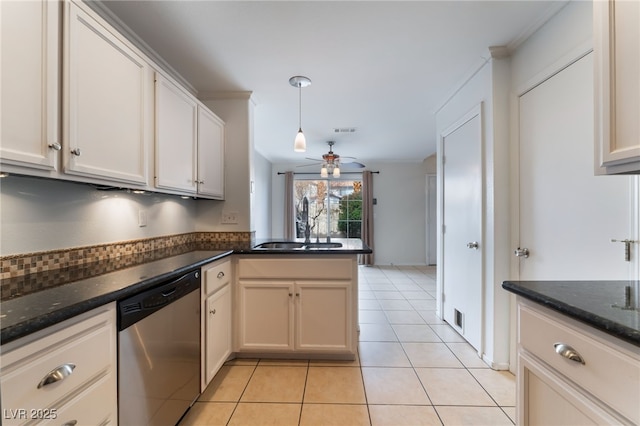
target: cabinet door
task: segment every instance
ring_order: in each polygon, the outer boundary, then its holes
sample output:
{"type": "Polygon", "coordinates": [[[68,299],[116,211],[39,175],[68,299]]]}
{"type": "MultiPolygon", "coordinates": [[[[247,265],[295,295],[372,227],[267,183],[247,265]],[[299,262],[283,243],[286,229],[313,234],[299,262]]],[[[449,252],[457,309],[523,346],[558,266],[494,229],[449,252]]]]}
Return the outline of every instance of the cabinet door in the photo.
{"type": "Polygon", "coordinates": [[[198,193],[204,195],[217,199],[224,199],[224,123],[212,113],[200,105],[198,108],[198,193]]]}
{"type": "Polygon", "coordinates": [[[65,2],[66,12],[64,91],[64,114],[63,138],[65,147],[63,151],[64,171],[71,174],[100,178],[112,181],[143,185],[147,183],[146,143],[151,135],[145,120],[150,108],[149,82],[152,77],[151,70],[142,58],[118,38],[117,33],[103,22],[90,15],[71,2],[65,2]]]}
{"type": "Polygon", "coordinates": [[[518,403],[517,424],[525,426],[530,425],[560,426],[573,425],[613,425],[622,423],[610,414],[599,407],[599,404],[581,391],[563,380],[559,375],[554,373],[543,364],[523,353],[519,353],[517,381],[518,391],[518,403]]]}
{"type": "Polygon", "coordinates": [[[303,350],[311,350],[332,351],[341,350],[348,351],[352,350],[352,330],[351,287],[349,281],[307,281],[303,282],[296,282],[296,349],[303,350]]]}
{"type": "Polygon", "coordinates": [[[596,144],[596,172],[609,174],[624,173],[640,173],[640,123],[638,119],[640,112],[640,49],[640,3],[636,1],[594,1],[594,46],[596,63],[595,70],[596,144]]]}
{"type": "Polygon", "coordinates": [[[54,171],[58,169],[59,158],[58,153],[61,148],[59,130],[59,81],[60,55],[59,40],[61,31],[60,24],[60,2],[43,0],[44,1],[0,1],[0,48],[2,69],[0,73],[1,118],[0,155],[3,164],[22,166],[48,171],[54,171]]]}
{"type": "Polygon", "coordinates": [[[205,364],[206,372],[206,385],[210,382],[231,352],[231,296],[230,285],[228,284],[207,298],[206,325],[206,360],[205,364]]]}
{"type": "Polygon", "coordinates": [[[155,174],[157,187],[195,194],[196,189],[197,121],[197,104],[195,99],[176,85],[158,74],[155,82],[156,92],[156,167],[155,174]]]}
{"type": "Polygon", "coordinates": [[[257,349],[264,350],[289,351],[294,349],[293,340],[294,336],[293,329],[293,282],[285,281],[261,281],[239,280],[239,343],[240,349],[257,349]]]}

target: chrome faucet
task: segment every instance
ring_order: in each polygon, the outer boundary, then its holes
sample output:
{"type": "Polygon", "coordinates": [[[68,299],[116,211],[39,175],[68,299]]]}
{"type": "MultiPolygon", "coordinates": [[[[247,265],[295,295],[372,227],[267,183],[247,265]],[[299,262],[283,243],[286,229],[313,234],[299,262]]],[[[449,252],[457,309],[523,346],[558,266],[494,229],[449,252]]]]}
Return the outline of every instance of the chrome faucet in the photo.
{"type": "Polygon", "coordinates": [[[302,219],[305,224],[305,228],[304,232],[305,238],[305,243],[310,243],[310,232],[309,221],[308,204],[308,200],[306,196],[303,199],[303,204],[302,219]]]}

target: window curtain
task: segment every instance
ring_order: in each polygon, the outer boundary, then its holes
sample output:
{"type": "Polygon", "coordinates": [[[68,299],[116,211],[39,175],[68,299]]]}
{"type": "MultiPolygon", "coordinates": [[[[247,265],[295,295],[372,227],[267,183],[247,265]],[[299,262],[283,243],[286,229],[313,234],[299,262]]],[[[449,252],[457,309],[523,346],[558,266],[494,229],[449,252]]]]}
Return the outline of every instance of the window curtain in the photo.
{"type": "MultiPolygon", "coordinates": [[[[362,177],[362,241],[373,250],[374,246],[373,209],[373,173],[370,171],[364,171],[362,177]]],[[[369,254],[362,254],[358,256],[359,264],[364,265],[374,265],[374,253],[369,254]]]]}
{"type": "Polygon", "coordinates": [[[290,171],[285,173],[284,204],[284,238],[287,240],[293,240],[296,238],[295,227],[295,216],[294,193],[293,186],[294,188],[294,173],[290,171]]]}

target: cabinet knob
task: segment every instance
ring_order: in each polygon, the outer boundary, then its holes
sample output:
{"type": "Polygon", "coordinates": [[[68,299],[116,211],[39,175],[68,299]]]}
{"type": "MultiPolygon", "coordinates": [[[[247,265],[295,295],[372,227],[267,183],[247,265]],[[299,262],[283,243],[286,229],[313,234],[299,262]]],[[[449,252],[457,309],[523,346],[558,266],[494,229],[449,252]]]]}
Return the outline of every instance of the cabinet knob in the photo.
{"type": "Polygon", "coordinates": [[[49,148],[54,150],[56,151],[60,151],[62,147],[61,146],[59,143],[55,142],[48,145],[49,148]]]}
{"type": "Polygon", "coordinates": [[[81,155],[81,151],[80,148],[76,148],[71,150],[71,154],[76,155],[74,156],[79,156],[81,155]]]}
{"type": "Polygon", "coordinates": [[[217,275],[217,278],[220,279],[224,277],[225,276],[224,272],[220,271],[217,275]]]}
{"type": "Polygon", "coordinates": [[[563,343],[555,343],[554,346],[556,352],[563,357],[568,359],[585,365],[585,361],[581,356],[575,349],[570,346],[563,343]]]}
{"type": "Polygon", "coordinates": [[[40,382],[37,387],[39,389],[50,384],[60,381],[71,375],[76,366],[75,364],[71,363],[66,363],[61,365],[55,369],[49,372],[40,382]]]}
{"type": "Polygon", "coordinates": [[[474,241],[472,242],[467,243],[467,248],[472,249],[478,249],[479,245],[479,243],[474,241]]]}

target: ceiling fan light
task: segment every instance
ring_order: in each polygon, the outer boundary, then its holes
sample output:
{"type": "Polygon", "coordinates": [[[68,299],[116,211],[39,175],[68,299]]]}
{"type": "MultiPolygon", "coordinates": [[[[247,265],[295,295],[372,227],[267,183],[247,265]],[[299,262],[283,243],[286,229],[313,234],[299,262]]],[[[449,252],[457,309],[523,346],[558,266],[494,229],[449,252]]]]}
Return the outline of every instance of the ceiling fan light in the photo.
{"type": "Polygon", "coordinates": [[[340,177],[340,170],[338,166],[336,166],[333,171],[333,177],[336,178],[340,177]]]}
{"type": "Polygon", "coordinates": [[[305,152],[306,150],[306,139],[303,133],[301,128],[300,128],[295,138],[294,143],[294,151],[297,152],[305,152]]]}
{"type": "Polygon", "coordinates": [[[328,177],[328,170],[326,165],[324,163],[321,169],[321,177],[325,178],[328,177]]]}

